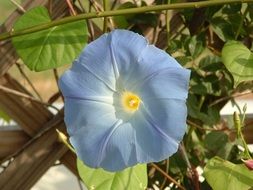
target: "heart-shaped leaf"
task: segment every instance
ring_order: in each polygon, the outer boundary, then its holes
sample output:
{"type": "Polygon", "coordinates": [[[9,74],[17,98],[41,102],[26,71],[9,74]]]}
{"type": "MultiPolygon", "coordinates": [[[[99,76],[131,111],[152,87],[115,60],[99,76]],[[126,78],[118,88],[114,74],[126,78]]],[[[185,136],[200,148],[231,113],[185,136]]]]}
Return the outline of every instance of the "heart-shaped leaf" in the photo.
{"type": "Polygon", "coordinates": [[[105,190],[119,190],[123,189],[132,190],[142,190],[146,189],[147,185],[147,169],[146,165],[137,165],[118,172],[112,173],[113,172],[108,172],[102,169],[93,169],[88,167],[83,164],[81,160],[77,159],[77,166],[79,174],[84,183],[88,189],[105,190]]]}
{"type": "Polygon", "coordinates": [[[204,175],[207,181],[213,189],[214,190],[247,190],[251,188],[249,187],[253,187],[253,172],[248,169],[245,165],[241,164],[234,164],[228,161],[222,159],[218,157],[213,157],[207,164],[204,170],[204,175]]]}
{"type": "MultiPolygon", "coordinates": [[[[39,71],[55,68],[63,65],[72,63],[75,58],[79,55],[84,46],[87,42],[87,36],[88,38],[86,22],[84,21],[78,21],[70,23],[52,27],[48,29],[37,32],[15,37],[12,40],[13,44],[17,51],[17,52],[26,65],[32,70],[39,71]]],[[[14,30],[20,30],[34,26],[38,25],[45,24],[51,21],[47,9],[44,7],[37,7],[30,10],[20,17],[14,25],[14,30]]]]}
{"type": "Polygon", "coordinates": [[[230,71],[233,76],[234,80],[234,85],[236,86],[241,82],[246,81],[253,80],[253,53],[245,46],[241,43],[236,41],[228,41],[224,46],[222,50],[222,58],[223,62],[228,70],[230,71]]]}

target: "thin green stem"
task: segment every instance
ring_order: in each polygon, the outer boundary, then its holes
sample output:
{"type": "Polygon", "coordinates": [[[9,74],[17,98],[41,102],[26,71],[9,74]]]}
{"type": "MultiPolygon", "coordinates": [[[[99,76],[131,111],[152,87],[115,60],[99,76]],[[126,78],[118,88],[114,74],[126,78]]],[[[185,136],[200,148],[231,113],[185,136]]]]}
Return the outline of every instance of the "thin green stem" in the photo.
{"type": "Polygon", "coordinates": [[[252,159],[252,157],[251,157],[249,149],[244,137],[242,131],[242,127],[243,123],[241,121],[240,117],[237,112],[234,112],[233,118],[234,122],[234,125],[237,131],[237,137],[239,140],[240,138],[243,144],[244,149],[244,153],[247,158],[248,159],[252,159]]]}
{"type": "Polygon", "coordinates": [[[246,3],[253,2],[253,0],[229,0],[223,1],[217,0],[213,0],[211,1],[190,2],[184,3],[178,3],[172,4],[158,5],[141,7],[125,9],[117,10],[113,10],[101,12],[92,12],[88,13],[80,14],[76,16],[65,17],[61,19],[50,22],[32,27],[15,31],[13,28],[10,32],[2,33],[0,36],[0,41],[1,41],[14,37],[32,33],[39,31],[48,29],[52,27],[61,25],[69,23],[86,19],[114,16],[132,14],[148,12],[154,11],[155,12],[166,10],[180,9],[195,8],[206,7],[225,4],[240,3],[246,3]]]}
{"type": "Polygon", "coordinates": [[[239,132],[239,133],[241,141],[242,141],[244,147],[244,151],[246,155],[247,159],[252,159],[252,158],[249,152],[248,146],[246,142],[242,133],[242,131],[239,132]]]}
{"type": "MultiPolygon", "coordinates": [[[[108,18],[106,17],[104,17],[103,30],[104,33],[108,31],[107,30],[108,26],[107,27],[108,23],[108,18]]],[[[108,11],[109,9],[109,1],[107,0],[103,0],[103,5],[104,11],[108,11]]]]}

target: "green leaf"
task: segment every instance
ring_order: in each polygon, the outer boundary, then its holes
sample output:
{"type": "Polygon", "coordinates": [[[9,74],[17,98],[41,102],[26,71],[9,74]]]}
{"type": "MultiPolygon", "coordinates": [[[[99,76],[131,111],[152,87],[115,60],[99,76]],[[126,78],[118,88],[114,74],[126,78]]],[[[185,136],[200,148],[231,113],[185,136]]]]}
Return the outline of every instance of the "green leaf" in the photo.
{"type": "Polygon", "coordinates": [[[219,5],[215,6],[208,7],[206,8],[205,13],[206,20],[208,20],[212,19],[213,16],[219,12],[219,10],[223,7],[219,5]]]}
{"type": "Polygon", "coordinates": [[[187,100],[187,108],[189,116],[195,119],[201,120],[204,124],[211,126],[212,126],[218,122],[219,122],[220,118],[219,111],[220,110],[216,108],[218,107],[212,106],[214,107],[208,107],[207,105],[203,104],[205,108],[202,112],[198,106],[199,106],[199,101],[197,98],[197,96],[190,93],[189,94],[187,100]]]}
{"type": "Polygon", "coordinates": [[[222,65],[220,57],[214,55],[212,56],[208,55],[208,56],[202,58],[199,63],[199,68],[207,72],[216,72],[216,71],[221,69],[223,65],[222,65]]]}
{"type": "Polygon", "coordinates": [[[253,80],[253,53],[245,46],[241,43],[236,41],[230,41],[225,44],[225,45],[222,50],[222,58],[223,62],[228,70],[230,71],[234,79],[234,85],[236,86],[241,82],[246,81],[253,80]]]}
{"type": "Polygon", "coordinates": [[[178,56],[180,57],[176,57],[176,60],[183,66],[187,64],[188,62],[192,61],[192,58],[189,56],[178,56]]]}
{"type": "MultiPolygon", "coordinates": [[[[65,24],[49,28],[49,29],[21,36],[16,37],[12,39],[13,44],[17,51],[17,52],[26,65],[32,70],[39,71],[55,68],[63,65],[72,63],[74,59],[78,56],[83,48],[87,42],[87,36],[88,38],[86,22],[84,21],[78,21],[71,23],[65,24]]],[[[38,25],[45,24],[51,21],[47,9],[44,7],[37,7],[30,10],[23,15],[18,20],[14,25],[14,30],[19,30],[27,28],[38,25]]]]}
{"type": "Polygon", "coordinates": [[[187,171],[187,167],[186,163],[182,158],[181,160],[182,156],[179,152],[176,152],[176,153],[172,155],[169,159],[169,168],[170,172],[172,172],[174,174],[178,173],[182,171],[185,172],[187,171]]]}
{"type": "MultiPolygon", "coordinates": [[[[120,16],[116,16],[112,17],[114,21],[115,25],[116,23],[117,28],[124,29],[125,29],[130,26],[129,25],[127,18],[128,19],[133,17],[133,15],[124,15],[126,16],[121,15],[120,16]]],[[[137,6],[131,2],[126,2],[119,6],[117,10],[125,9],[130,8],[134,8],[137,6]]]]}
{"type": "Polygon", "coordinates": [[[204,48],[203,49],[202,41],[198,40],[197,37],[198,36],[194,36],[190,39],[189,46],[188,44],[189,51],[191,55],[194,59],[198,56],[199,56],[201,52],[202,52],[204,48]]]}
{"type": "Polygon", "coordinates": [[[10,115],[8,115],[3,111],[0,109],[0,118],[4,120],[5,122],[9,123],[11,119],[9,116],[10,115]]]}
{"type": "Polygon", "coordinates": [[[211,20],[211,24],[212,28],[217,35],[218,35],[221,40],[225,41],[234,39],[234,34],[232,30],[231,31],[232,26],[231,23],[230,23],[223,18],[221,17],[216,17],[211,20]]]}
{"type": "Polygon", "coordinates": [[[214,190],[247,190],[251,187],[253,186],[253,172],[249,170],[242,164],[234,164],[228,161],[222,159],[218,157],[214,157],[209,161],[204,169],[204,175],[206,179],[209,184],[213,189],[214,190]]]}
{"type": "Polygon", "coordinates": [[[152,13],[146,13],[142,14],[136,14],[135,17],[130,18],[129,21],[131,24],[144,25],[150,26],[153,27],[157,26],[157,15],[152,13]]]}
{"type": "MultiPolygon", "coordinates": [[[[157,15],[152,13],[142,13],[140,14],[133,14],[116,16],[112,17],[117,27],[117,28],[126,29],[130,27],[130,26],[132,27],[137,24],[144,25],[146,25],[154,27],[157,25],[157,15]]],[[[135,8],[137,7],[136,4],[135,4],[131,2],[126,2],[119,6],[117,10],[119,10],[131,8],[135,8]]],[[[143,0],[142,2],[142,6],[146,6],[146,4],[143,0]]]]}
{"type": "Polygon", "coordinates": [[[141,165],[137,165],[118,172],[112,173],[113,172],[108,172],[100,168],[101,169],[93,169],[86,166],[82,163],[82,161],[78,159],[77,162],[77,167],[81,178],[88,189],[105,190],[125,190],[123,189],[130,190],[142,190],[146,189],[147,185],[147,166],[143,164],[141,165]]]}
{"type": "Polygon", "coordinates": [[[249,16],[251,19],[252,22],[253,18],[253,4],[248,4],[249,9],[248,7],[249,12],[249,16]]]}
{"type": "Polygon", "coordinates": [[[204,144],[206,148],[210,150],[215,151],[219,150],[221,147],[225,146],[225,145],[228,141],[228,135],[223,132],[219,131],[215,131],[208,133],[205,138],[204,140],[204,144]]]}
{"type": "Polygon", "coordinates": [[[227,6],[226,4],[222,10],[222,13],[225,14],[231,15],[232,14],[239,13],[241,11],[242,5],[243,4],[236,4],[232,5],[228,4],[227,6]]]}

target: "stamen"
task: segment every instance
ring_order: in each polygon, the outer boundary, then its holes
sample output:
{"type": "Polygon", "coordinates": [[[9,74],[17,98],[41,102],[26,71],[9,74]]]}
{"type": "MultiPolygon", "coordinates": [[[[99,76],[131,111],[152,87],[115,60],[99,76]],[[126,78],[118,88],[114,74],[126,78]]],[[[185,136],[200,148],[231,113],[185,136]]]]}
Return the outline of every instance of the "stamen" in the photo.
{"type": "Polygon", "coordinates": [[[141,102],[140,98],[136,95],[130,92],[124,92],[122,95],[122,105],[125,111],[128,112],[133,112],[137,110],[138,110],[140,102],[141,102]]]}

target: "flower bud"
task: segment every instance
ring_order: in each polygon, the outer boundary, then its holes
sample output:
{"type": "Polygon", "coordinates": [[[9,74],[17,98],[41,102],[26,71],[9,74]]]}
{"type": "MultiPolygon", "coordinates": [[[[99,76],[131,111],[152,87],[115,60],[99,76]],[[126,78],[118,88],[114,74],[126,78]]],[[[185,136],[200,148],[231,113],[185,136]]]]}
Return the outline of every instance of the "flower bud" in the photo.
{"type": "Polygon", "coordinates": [[[249,170],[253,170],[253,159],[249,159],[251,160],[243,160],[243,161],[245,165],[249,170]]]}

